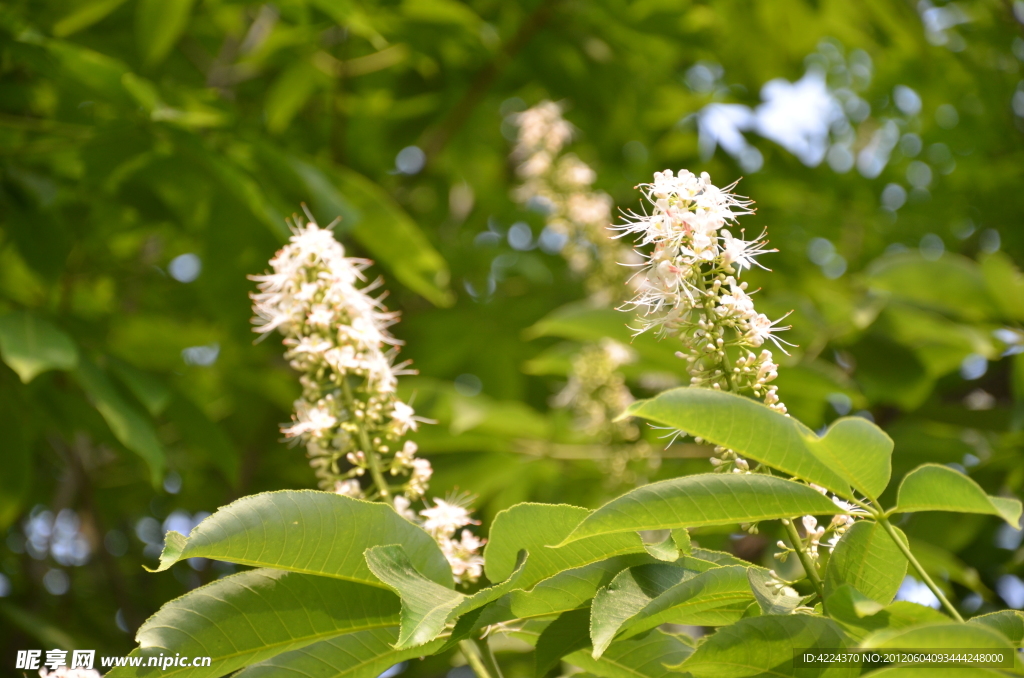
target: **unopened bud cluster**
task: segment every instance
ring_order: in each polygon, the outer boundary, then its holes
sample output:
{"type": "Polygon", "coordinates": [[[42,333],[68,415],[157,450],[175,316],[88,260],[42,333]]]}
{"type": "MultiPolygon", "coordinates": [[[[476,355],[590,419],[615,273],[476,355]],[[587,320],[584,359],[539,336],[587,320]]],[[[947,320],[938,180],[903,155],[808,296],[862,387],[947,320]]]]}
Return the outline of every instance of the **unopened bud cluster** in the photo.
{"type": "MultiPolygon", "coordinates": [[[[309,223],[295,222],[289,242],[270,261],[272,272],[252,277],[258,284],[259,292],[252,294],[255,331],[265,335],[276,330],[284,335],[285,355],[293,368],[301,373],[302,396],[296,401],[292,421],[280,429],[287,439],[304,444],[321,488],[349,496],[393,501],[397,510],[415,522],[423,522],[410,508],[411,502],[424,497],[433,471],[428,460],[416,457],[417,445],[403,438],[425,420],[396,396],[397,376],[413,373],[406,363],[394,364],[400,342],[387,329],[398,320],[398,314],[387,311],[380,298],[370,294],[381,282],[367,283],[364,272],[371,262],[348,257],[329,229],[322,229],[311,219],[309,223]]],[[[458,544],[449,544],[452,535],[435,536],[461,581],[475,581],[479,574],[474,558],[479,542],[463,536],[458,544]]]]}
{"type": "Polygon", "coordinates": [[[572,359],[572,370],[567,384],[554,400],[555,406],[571,408],[575,416],[577,428],[590,435],[602,439],[635,440],[640,434],[635,423],[627,420],[614,421],[634,400],[622,374],[619,370],[620,366],[636,361],[632,349],[607,338],[598,343],[585,345],[572,359]]]}
{"type": "Polygon", "coordinates": [[[660,458],[649,444],[640,438],[640,429],[632,419],[617,419],[634,400],[620,367],[636,360],[635,353],[628,347],[607,337],[595,344],[586,344],[573,356],[567,384],[552,401],[553,406],[567,409],[573,414],[575,427],[602,445],[608,456],[604,462],[607,480],[612,487],[622,484],[634,484],[660,464],[660,458]]]}
{"type": "Polygon", "coordinates": [[[561,106],[553,102],[546,101],[513,116],[519,130],[513,157],[518,162],[517,173],[522,182],[515,190],[514,197],[520,202],[544,211],[548,227],[565,240],[561,253],[572,270],[583,276],[589,292],[603,303],[613,303],[622,297],[623,289],[618,263],[637,263],[636,254],[629,247],[624,247],[611,237],[612,199],[608,194],[591,188],[597,177],[593,169],[573,154],[562,152],[572,136],[573,127],[562,116],[561,106]]]}

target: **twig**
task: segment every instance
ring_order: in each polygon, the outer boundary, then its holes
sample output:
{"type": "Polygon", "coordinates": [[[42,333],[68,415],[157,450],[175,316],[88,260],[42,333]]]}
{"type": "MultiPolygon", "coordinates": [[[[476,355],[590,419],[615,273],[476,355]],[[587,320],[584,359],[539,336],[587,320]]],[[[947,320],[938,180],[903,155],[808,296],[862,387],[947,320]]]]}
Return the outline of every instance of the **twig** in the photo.
{"type": "Polygon", "coordinates": [[[963,618],[934,582],[911,552],[909,548],[899,537],[886,517],[882,516],[876,516],[877,521],[890,536],[921,578],[941,603],[948,613],[959,622],[964,622],[963,618]]]}
{"type": "Polygon", "coordinates": [[[804,549],[803,541],[798,532],[793,520],[782,520],[783,523],[787,530],[795,551],[803,567],[808,578],[814,587],[817,594],[822,602],[823,610],[825,603],[825,599],[823,585],[816,567],[804,549]]]}

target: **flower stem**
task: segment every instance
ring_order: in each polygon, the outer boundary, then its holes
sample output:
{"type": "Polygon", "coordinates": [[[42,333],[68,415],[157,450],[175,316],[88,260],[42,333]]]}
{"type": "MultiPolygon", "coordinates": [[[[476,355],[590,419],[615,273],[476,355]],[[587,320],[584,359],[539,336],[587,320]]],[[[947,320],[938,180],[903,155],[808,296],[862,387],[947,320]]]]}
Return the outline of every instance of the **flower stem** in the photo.
{"type": "Polygon", "coordinates": [[[953,618],[960,622],[964,621],[960,614],[934,582],[911,552],[909,548],[900,538],[887,518],[883,516],[876,516],[877,521],[890,536],[921,578],[930,589],[946,610],[953,618]]]}
{"type": "Polygon", "coordinates": [[[783,520],[794,549],[806,573],[822,603],[824,610],[825,600],[823,585],[816,567],[804,549],[803,541],[800,537],[793,520],[783,520]]]}
{"type": "Polygon", "coordinates": [[[467,639],[459,642],[459,646],[473,670],[477,674],[477,678],[502,678],[500,671],[493,659],[485,640],[476,641],[467,639]]]}
{"type": "MultiPolygon", "coordinates": [[[[371,444],[365,429],[362,425],[357,425],[360,442],[373,480],[381,497],[385,501],[389,501],[390,497],[389,486],[381,471],[379,456],[371,444]]],[[[351,414],[355,412],[355,399],[350,385],[345,378],[341,379],[342,388],[348,410],[351,414]]]]}
{"type": "MultiPolygon", "coordinates": [[[[712,318],[713,309],[708,309],[707,304],[709,296],[707,293],[707,285],[705,279],[705,274],[702,269],[697,277],[702,295],[701,301],[702,307],[702,315],[706,323],[713,327],[716,321],[712,318]]],[[[732,383],[727,357],[723,356],[719,361],[724,381],[726,386],[724,390],[731,392],[737,392],[732,383]]],[[[710,273],[714,278],[714,269],[710,273]]]]}

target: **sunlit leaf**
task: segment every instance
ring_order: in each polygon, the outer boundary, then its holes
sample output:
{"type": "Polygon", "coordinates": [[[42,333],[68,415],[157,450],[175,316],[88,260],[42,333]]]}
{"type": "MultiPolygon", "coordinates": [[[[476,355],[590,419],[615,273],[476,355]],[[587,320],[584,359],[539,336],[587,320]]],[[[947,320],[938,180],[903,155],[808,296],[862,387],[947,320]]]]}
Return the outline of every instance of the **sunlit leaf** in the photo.
{"type": "Polygon", "coordinates": [[[637,566],[622,572],[610,583],[595,595],[590,626],[594,657],[598,658],[620,633],[632,636],[664,623],[700,625],[719,625],[736,621],[754,599],[744,566],[732,566],[708,569],[701,572],[666,564],[637,566]]]}
{"type": "Polygon", "coordinates": [[[567,569],[575,568],[618,555],[644,552],[643,544],[638,534],[613,534],[583,540],[563,548],[552,549],[547,546],[561,542],[590,512],[586,509],[567,505],[529,504],[517,505],[498,514],[493,521],[484,553],[486,574],[492,582],[504,581],[509,578],[514,570],[519,550],[526,549],[530,554],[519,581],[521,587],[528,588],[540,581],[567,569]]]}
{"type": "Polygon", "coordinates": [[[58,37],[65,37],[90,26],[104,18],[120,6],[126,0],[93,0],[79,6],[56,22],[53,27],[53,34],[58,37]]]}
{"type": "Polygon", "coordinates": [[[1000,517],[1013,527],[1018,528],[1022,510],[1020,500],[987,495],[977,483],[965,475],[951,468],[935,464],[926,464],[917,468],[905,477],[900,485],[895,512],[944,511],[988,514],[1000,517]]]}
{"type": "Polygon", "coordinates": [[[154,670],[145,666],[148,657],[177,655],[211,657],[210,667],[167,667],[159,675],[190,677],[221,676],[244,666],[344,633],[391,627],[397,623],[399,606],[397,596],[381,588],[335,579],[267,569],[257,569],[229,576],[192,591],[166,604],[140,627],[136,635],[139,646],[131,655],[144,657],[142,668],[115,668],[108,675],[112,678],[150,675],[154,670]]]}
{"type": "Polygon", "coordinates": [[[0,355],[6,364],[18,374],[23,383],[29,383],[39,374],[48,370],[71,370],[78,364],[78,350],[69,336],[44,318],[30,312],[14,312],[0,316],[0,355]]]}
{"type": "Polygon", "coordinates": [[[669,529],[748,522],[810,514],[834,514],[837,506],[809,486],[772,476],[747,474],[702,474],[657,482],[633,490],[606,504],[589,515],[560,543],[559,547],[590,537],[643,530],[669,529]]]}
{"type": "MultiPolygon", "coordinates": [[[[815,616],[799,615],[765,616],[743,619],[735,624],[720,629],[702,642],[686,661],[673,667],[678,671],[687,672],[697,678],[736,678],[761,675],[784,676],[805,676],[808,669],[794,668],[794,648],[810,650],[819,649],[841,649],[849,646],[849,641],[839,626],[830,620],[815,616]]],[[[830,665],[814,675],[825,676],[854,676],[860,673],[859,667],[830,665]]]]}
{"type": "Polygon", "coordinates": [[[969,648],[973,650],[999,649],[1012,650],[1011,642],[999,632],[988,626],[980,624],[947,623],[925,624],[896,629],[877,630],[862,641],[861,646],[867,648],[945,649],[952,648],[969,648]]]}
{"type": "Polygon", "coordinates": [[[969,623],[982,625],[995,630],[1010,641],[1015,647],[1019,647],[1024,639],[1024,612],[1017,610],[1002,610],[970,618],[969,623]]]}
{"type": "Polygon", "coordinates": [[[950,618],[935,609],[907,601],[899,601],[883,606],[876,601],[864,595],[848,584],[843,584],[826,597],[826,606],[829,616],[842,625],[848,634],[859,640],[878,630],[887,629],[897,629],[929,623],[946,623],[950,618]]]}
{"type": "Polygon", "coordinates": [[[586,650],[577,651],[565,656],[565,661],[603,678],[667,678],[676,672],[667,667],[680,663],[693,653],[692,640],[656,629],[650,633],[643,636],[613,642],[597,660],[586,650]]]}
{"type": "Polygon", "coordinates": [[[797,592],[788,587],[778,587],[772,584],[773,579],[768,571],[758,568],[747,568],[747,577],[752,591],[763,615],[784,615],[792,613],[802,603],[803,599],[797,592]]]}
{"type": "Polygon", "coordinates": [[[699,388],[680,388],[664,392],[652,399],[636,402],[627,409],[627,414],[642,417],[680,430],[733,450],[739,454],[845,495],[849,495],[849,485],[873,498],[879,496],[889,482],[892,441],[881,429],[864,419],[857,417],[841,419],[831,425],[824,436],[820,437],[793,418],[780,414],[753,400],[731,393],[699,388]]]}
{"type": "Polygon", "coordinates": [[[366,550],[365,557],[370,570],[383,582],[400,596],[402,601],[401,622],[401,633],[394,647],[401,650],[424,644],[436,638],[443,630],[447,624],[462,615],[496,600],[517,586],[518,573],[522,571],[522,565],[504,582],[481,590],[471,595],[466,595],[439,584],[420,574],[412,563],[401,545],[376,546],[366,550]]]}
{"type": "MultiPolygon", "coordinates": [[[[850,527],[837,543],[825,571],[824,583],[826,596],[844,584],[849,584],[868,597],[884,605],[893,600],[906,574],[908,563],[906,558],[881,525],[872,521],[862,520],[850,527]]],[[[907,539],[898,528],[893,528],[905,543],[907,539]]]]}
{"type": "Polygon", "coordinates": [[[264,661],[252,664],[236,674],[234,678],[276,678],[280,676],[299,675],[311,678],[375,678],[391,667],[403,661],[434,653],[444,644],[443,640],[406,650],[396,650],[393,646],[398,637],[399,629],[395,627],[357,631],[314,643],[300,649],[282,653],[264,661]]]}
{"type": "Polygon", "coordinates": [[[188,537],[168,531],[157,571],[166,570],[181,559],[204,557],[258,567],[268,567],[343,579],[380,587],[384,586],[367,566],[363,556],[364,551],[372,546],[400,543],[417,570],[430,580],[448,588],[453,586],[450,567],[434,540],[424,531],[398,515],[390,505],[359,500],[331,493],[306,490],[270,492],[245,497],[219,509],[193,529],[188,537]]]}
{"type": "Polygon", "coordinates": [[[140,51],[146,64],[153,65],[163,60],[186,28],[194,0],[139,0],[136,12],[136,35],[140,51]]]}

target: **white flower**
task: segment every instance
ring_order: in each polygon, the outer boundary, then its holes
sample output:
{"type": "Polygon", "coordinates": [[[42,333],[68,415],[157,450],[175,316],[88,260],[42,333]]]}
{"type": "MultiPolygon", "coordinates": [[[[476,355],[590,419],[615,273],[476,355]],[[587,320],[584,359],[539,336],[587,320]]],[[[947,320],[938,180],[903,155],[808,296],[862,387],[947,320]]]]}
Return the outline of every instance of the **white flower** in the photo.
{"type": "Polygon", "coordinates": [[[607,193],[590,189],[596,178],[594,170],[574,155],[561,153],[573,134],[571,125],[562,118],[561,107],[547,100],[512,117],[511,121],[519,127],[513,157],[517,162],[517,174],[524,182],[513,191],[515,199],[529,208],[544,212],[547,222],[545,228],[566,238],[559,250],[571,270],[582,275],[592,296],[603,304],[617,301],[625,291],[617,268],[620,263],[631,265],[640,264],[638,255],[615,240],[610,229],[613,201],[607,193]]]}
{"type": "MultiPolygon", "coordinates": [[[[351,492],[359,488],[353,479],[368,471],[365,454],[384,455],[397,448],[408,452],[400,438],[426,420],[416,416],[412,408],[396,399],[397,375],[412,373],[407,363],[393,364],[400,344],[387,330],[399,318],[371,294],[380,282],[367,283],[363,272],[371,262],[345,256],[345,250],[330,231],[312,222],[294,224],[290,240],[270,261],[272,272],[251,278],[258,282],[258,292],[252,294],[255,330],[263,335],[275,330],[284,335],[285,354],[292,367],[302,373],[303,397],[296,401],[293,421],[281,428],[287,438],[304,443],[322,489],[351,492]],[[340,465],[346,458],[359,460],[347,473],[340,465]],[[365,441],[373,441],[370,449],[355,449],[365,441]]],[[[413,464],[414,447],[400,464],[390,466],[394,472],[414,474],[411,485],[417,497],[426,492],[430,465],[413,464]]]]}
{"type": "Polygon", "coordinates": [[[337,418],[332,415],[326,403],[321,402],[313,405],[303,400],[297,400],[295,404],[296,412],[293,425],[281,429],[285,436],[289,438],[308,436],[319,439],[336,426],[337,418]]]}
{"type": "Polygon", "coordinates": [[[334,490],[335,494],[356,498],[363,498],[363,493],[360,484],[356,479],[348,479],[346,480],[340,480],[336,482],[334,490]]]}
{"type": "Polygon", "coordinates": [[[429,481],[432,476],[432,466],[428,460],[420,458],[415,458],[411,464],[411,474],[406,486],[406,493],[410,498],[417,499],[424,495],[428,486],[429,481]]]}
{"type": "Polygon", "coordinates": [[[393,405],[393,409],[391,415],[393,421],[398,435],[403,435],[409,430],[417,430],[419,418],[416,417],[413,408],[400,401],[396,400],[393,405]]]}
{"type": "Polygon", "coordinates": [[[457,529],[477,522],[472,519],[471,514],[466,508],[458,504],[436,498],[432,500],[436,506],[419,511],[420,516],[424,519],[423,526],[425,530],[434,535],[450,537],[454,535],[457,529]]]}
{"type": "MultiPolygon", "coordinates": [[[[679,355],[686,359],[691,385],[735,392],[749,391],[783,415],[787,410],[779,400],[776,387],[767,385],[778,373],[769,351],[754,352],[768,340],[783,348],[776,333],[787,328],[757,312],[746,283],[736,280],[743,270],[757,264],[756,257],[771,251],[761,237],[748,241],[736,238],[726,226],[751,213],[751,202],[732,193],[735,184],[720,190],[705,172],[699,177],[683,169],[677,175],[668,170],[655,173],[652,183],[640,185],[649,207],[641,214],[630,213],[625,223],[615,228],[624,236],[632,236],[638,246],[649,248],[634,298],[621,308],[636,312],[639,323],[636,333],[652,330],[660,337],[675,336],[682,340],[685,349],[679,355]]],[[[733,465],[718,465],[724,471],[733,465]]]]}
{"type": "Polygon", "coordinates": [[[483,573],[484,560],[476,551],[485,543],[467,530],[462,530],[459,540],[443,537],[438,541],[442,551],[449,563],[456,581],[463,583],[472,583],[477,581],[483,573]]]}
{"type": "Polygon", "coordinates": [[[417,522],[417,517],[415,512],[411,508],[411,501],[406,497],[402,495],[396,495],[393,499],[393,505],[397,513],[411,522],[417,522]]]}

